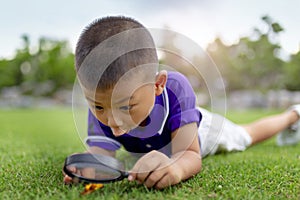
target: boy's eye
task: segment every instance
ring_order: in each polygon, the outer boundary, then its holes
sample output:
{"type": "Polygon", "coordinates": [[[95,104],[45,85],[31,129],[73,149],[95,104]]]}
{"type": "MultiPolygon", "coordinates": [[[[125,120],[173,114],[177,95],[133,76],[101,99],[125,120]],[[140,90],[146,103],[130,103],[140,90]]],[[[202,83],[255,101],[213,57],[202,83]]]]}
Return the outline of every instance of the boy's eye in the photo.
{"type": "Polygon", "coordinates": [[[103,107],[101,106],[95,106],[95,109],[98,110],[103,110],[103,107]]]}
{"type": "Polygon", "coordinates": [[[131,110],[133,106],[131,105],[127,106],[121,106],[120,109],[126,111],[130,110],[130,108],[131,110]]]}

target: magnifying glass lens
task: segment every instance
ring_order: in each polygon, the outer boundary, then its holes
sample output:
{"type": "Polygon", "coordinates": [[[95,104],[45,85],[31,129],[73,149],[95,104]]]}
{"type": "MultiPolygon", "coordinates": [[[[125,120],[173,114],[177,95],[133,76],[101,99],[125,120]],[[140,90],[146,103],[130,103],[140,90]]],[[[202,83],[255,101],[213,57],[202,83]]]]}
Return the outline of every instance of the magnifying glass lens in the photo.
{"type": "Polygon", "coordinates": [[[68,166],[69,170],[72,167],[76,169],[76,171],[74,174],[87,179],[92,179],[100,181],[112,180],[117,179],[121,176],[121,172],[117,170],[111,168],[101,164],[97,164],[77,163],[73,163],[73,164],[68,166]]]}
{"type": "Polygon", "coordinates": [[[106,156],[97,154],[75,154],[66,158],[64,168],[64,172],[69,176],[73,178],[73,180],[89,182],[90,183],[107,183],[121,180],[129,176],[128,172],[124,171],[124,167],[121,162],[111,157],[106,156]]]}

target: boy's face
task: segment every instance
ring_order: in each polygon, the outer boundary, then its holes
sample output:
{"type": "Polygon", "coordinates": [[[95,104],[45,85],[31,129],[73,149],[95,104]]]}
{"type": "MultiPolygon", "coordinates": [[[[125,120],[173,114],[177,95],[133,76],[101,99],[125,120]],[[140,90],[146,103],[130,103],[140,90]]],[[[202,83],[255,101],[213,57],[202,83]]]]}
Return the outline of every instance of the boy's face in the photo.
{"type": "Polygon", "coordinates": [[[90,109],[101,123],[110,127],[112,131],[115,136],[120,136],[126,133],[140,125],[142,125],[142,123],[147,117],[150,113],[154,105],[155,101],[155,96],[160,94],[157,84],[152,81],[152,83],[145,83],[137,78],[132,78],[132,80],[122,81],[117,83],[112,89],[92,91],[83,88],[84,93],[89,104],[90,109]]]}

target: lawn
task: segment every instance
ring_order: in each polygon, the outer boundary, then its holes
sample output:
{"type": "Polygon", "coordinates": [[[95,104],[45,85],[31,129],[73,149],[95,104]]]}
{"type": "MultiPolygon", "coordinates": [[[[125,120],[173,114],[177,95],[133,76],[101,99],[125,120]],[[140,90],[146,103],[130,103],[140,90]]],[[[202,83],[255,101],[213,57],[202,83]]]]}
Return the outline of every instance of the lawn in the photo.
{"type": "MultiPolygon", "coordinates": [[[[258,145],[249,149],[245,152],[215,155],[204,159],[202,172],[189,180],[161,191],[146,188],[135,183],[130,183],[126,180],[112,184],[107,184],[101,189],[87,196],[79,196],[84,187],[80,185],[70,187],[63,184],[61,170],[65,156],[75,152],[82,152],[84,148],[76,132],[71,109],[65,108],[51,109],[26,109],[0,110],[0,146],[1,152],[0,161],[0,199],[125,199],[176,199],[180,200],[185,199],[300,199],[300,145],[287,147],[277,147],[274,139],[258,145]]],[[[261,116],[272,114],[277,111],[268,111],[254,110],[245,112],[229,112],[228,117],[233,120],[244,123],[261,116]]]]}

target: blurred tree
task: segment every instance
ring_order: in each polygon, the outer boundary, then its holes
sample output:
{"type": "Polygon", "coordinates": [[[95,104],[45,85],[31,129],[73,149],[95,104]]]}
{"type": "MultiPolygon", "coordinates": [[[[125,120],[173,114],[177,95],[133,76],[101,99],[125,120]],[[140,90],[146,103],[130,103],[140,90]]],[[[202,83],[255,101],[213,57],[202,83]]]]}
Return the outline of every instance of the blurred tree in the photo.
{"type": "Polygon", "coordinates": [[[270,17],[265,16],[261,18],[268,28],[268,31],[264,34],[260,29],[254,28],[254,31],[257,36],[256,40],[246,37],[241,38],[238,43],[230,46],[227,46],[222,43],[221,39],[217,38],[213,43],[208,46],[207,50],[208,52],[219,67],[226,81],[228,90],[249,89],[259,89],[263,90],[279,88],[283,86],[283,66],[284,62],[279,58],[277,57],[278,52],[281,48],[279,44],[272,43],[269,38],[275,36],[284,29],[277,23],[274,23],[270,17]]]}
{"type": "Polygon", "coordinates": [[[22,48],[17,50],[14,58],[10,60],[0,60],[0,88],[11,86],[20,86],[23,92],[29,94],[46,95],[50,95],[60,88],[71,88],[75,78],[75,73],[73,65],[74,60],[74,56],[67,41],[60,41],[47,38],[40,38],[37,51],[35,53],[31,53],[32,49],[30,45],[30,41],[29,36],[23,34],[22,39],[24,44],[22,48]]]}
{"type": "MultiPolygon", "coordinates": [[[[173,71],[177,71],[185,75],[189,80],[191,84],[195,90],[200,90],[202,85],[203,80],[201,78],[199,73],[195,67],[190,63],[189,59],[193,59],[194,55],[190,48],[192,48],[189,45],[191,41],[189,39],[182,35],[173,31],[169,30],[168,26],[164,26],[165,30],[161,36],[161,44],[159,44],[160,61],[160,65],[162,69],[172,70],[173,71]]],[[[198,52],[200,57],[204,52],[198,52]]]]}
{"type": "Polygon", "coordinates": [[[60,88],[68,87],[74,82],[75,74],[73,61],[75,56],[72,54],[67,41],[61,41],[53,40],[45,38],[41,38],[39,41],[39,47],[38,52],[35,56],[34,54],[31,64],[34,70],[35,78],[30,77],[34,82],[43,83],[51,83],[54,91],[60,88]]]}
{"type": "Polygon", "coordinates": [[[9,60],[5,60],[5,59],[0,61],[0,88],[7,86],[10,86],[19,85],[23,82],[23,78],[24,78],[21,70],[20,67],[23,62],[29,60],[31,56],[29,52],[30,41],[28,36],[26,35],[22,35],[21,37],[24,43],[24,44],[23,48],[16,51],[16,55],[13,59],[9,60]]]}
{"type": "Polygon", "coordinates": [[[296,54],[292,55],[290,60],[289,62],[285,64],[284,70],[286,77],[285,75],[284,83],[286,87],[286,89],[291,90],[300,90],[300,52],[299,50],[296,54]]]}
{"type": "MultiPolygon", "coordinates": [[[[290,56],[290,62],[284,62],[278,57],[281,47],[276,41],[276,37],[284,30],[280,24],[276,22],[270,17],[266,15],[261,18],[266,29],[261,29],[254,27],[252,36],[240,38],[238,43],[231,45],[225,45],[218,36],[213,43],[209,44],[206,50],[218,67],[223,77],[228,90],[253,89],[267,90],[268,89],[278,89],[300,90],[300,84],[299,74],[300,70],[300,52],[290,56]]],[[[44,37],[40,38],[36,48],[31,46],[31,42],[29,36],[25,34],[21,36],[23,42],[23,46],[17,50],[13,59],[4,59],[0,60],[0,90],[5,87],[15,86],[19,86],[24,93],[36,95],[50,95],[62,88],[71,88],[75,79],[74,60],[74,56],[67,41],[63,40],[57,40],[44,37]]],[[[203,82],[202,77],[194,77],[198,74],[182,53],[178,43],[176,34],[166,31],[166,35],[163,36],[161,63],[167,65],[170,69],[177,70],[188,76],[195,87],[202,90],[203,82]]],[[[199,51],[199,55],[194,55],[193,62],[199,66],[203,66],[203,70],[208,71],[205,75],[206,79],[210,80],[209,68],[211,64],[199,51]]]]}
{"type": "Polygon", "coordinates": [[[266,24],[267,24],[268,28],[267,34],[270,35],[270,34],[282,32],[284,30],[280,24],[276,22],[273,22],[272,18],[270,16],[266,15],[261,18],[266,24]]]}

